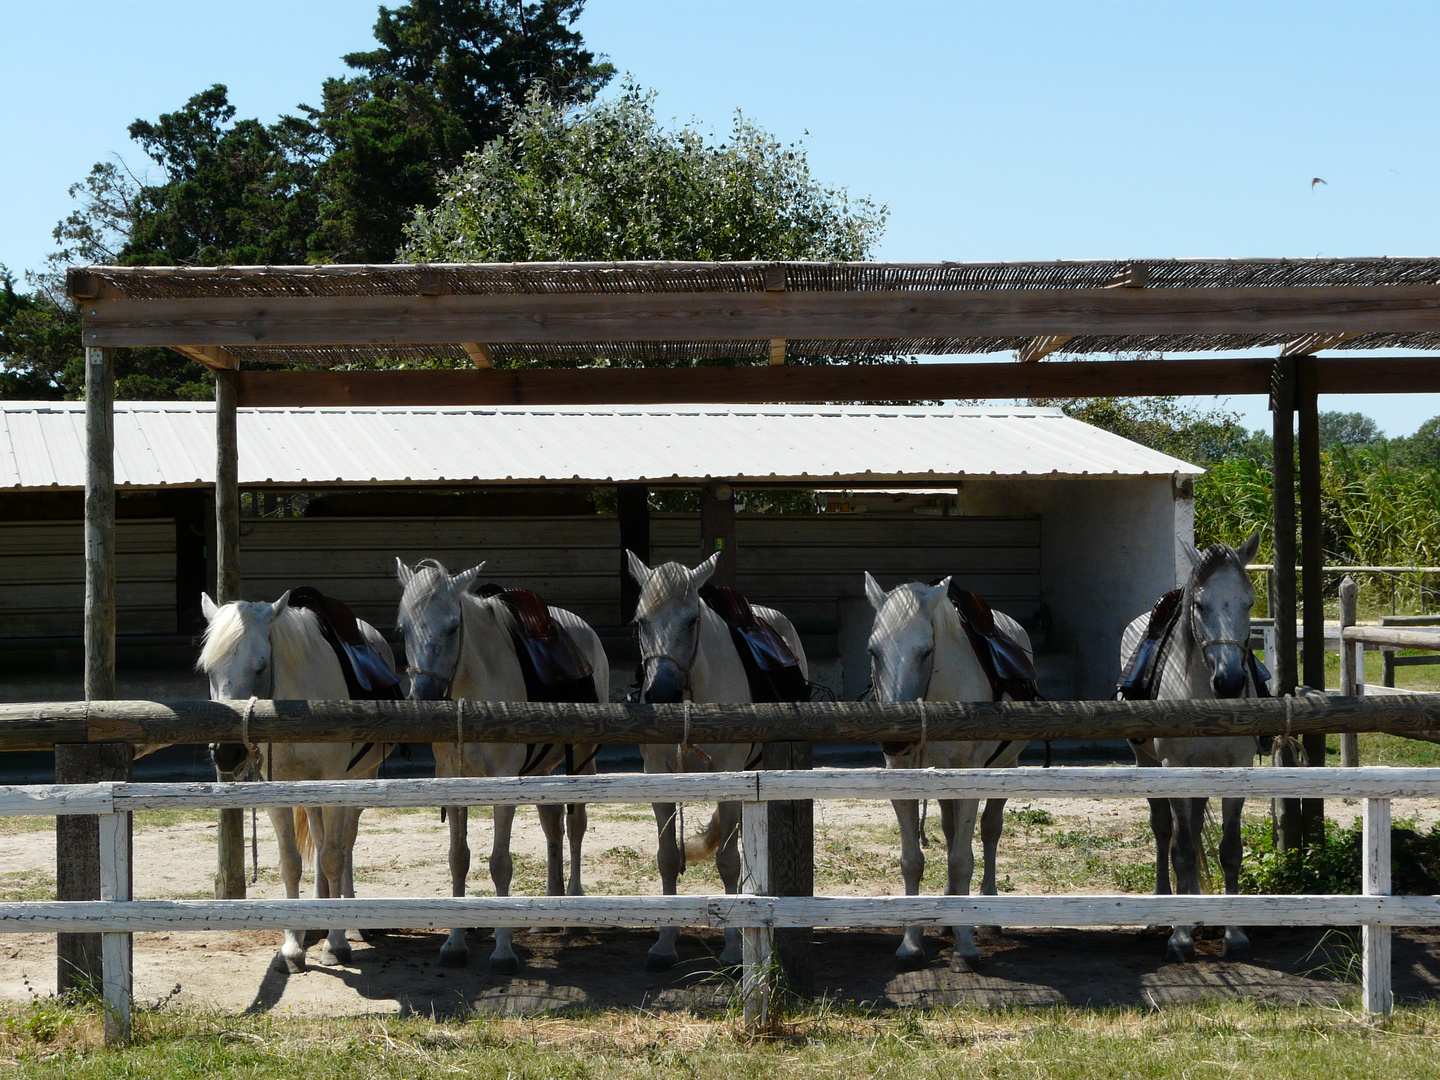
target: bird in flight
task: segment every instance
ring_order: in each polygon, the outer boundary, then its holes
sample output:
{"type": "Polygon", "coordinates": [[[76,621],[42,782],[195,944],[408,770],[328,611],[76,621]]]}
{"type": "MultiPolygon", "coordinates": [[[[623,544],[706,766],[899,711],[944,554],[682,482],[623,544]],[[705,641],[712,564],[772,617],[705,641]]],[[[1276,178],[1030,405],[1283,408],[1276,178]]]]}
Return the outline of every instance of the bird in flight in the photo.
{"type": "Polygon", "coordinates": [[[1311,188],[1313,192],[1316,186],[1322,184],[1328,186],[1328,182],[1323,179],[1318,177],[1314,177],[1311,182],[1311,188]]]}

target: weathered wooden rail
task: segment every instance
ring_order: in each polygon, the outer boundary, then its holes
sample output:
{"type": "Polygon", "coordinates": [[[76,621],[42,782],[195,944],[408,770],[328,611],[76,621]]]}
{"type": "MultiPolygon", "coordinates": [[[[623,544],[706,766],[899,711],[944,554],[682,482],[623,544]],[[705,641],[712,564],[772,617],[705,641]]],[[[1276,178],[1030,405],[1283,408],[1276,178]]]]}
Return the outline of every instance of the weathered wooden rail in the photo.
{"type": "Polygon", "coordinates": [[[0,704],[0,751],[40,750],[75,743],[341,742],[700,743],[791,741],[864,742],[885,741],[1113,739],[1165,736],[1306,735],[1342,732],[1404,732],[1440,729],[1440,693],[1395,698],[1335,697],[1311,692],[1293,698],[1214,701],[1087,701],[890,703],[848,702],[748,705],[543,704],[472,701],[103,701],[0,704]]]}
{"type": "Polygon", "coordinates": [[[1363,925],[1363,997],[1367,1011],[1380,1014],[1391,1009],[1390,928],[1396,925],[1440,925],[1440,906],[1433,897],[1390,897],[1390,799],[1440,796],[1440,769],[1279,769],[854,770],[379,781],[52,785],[0,788],[0,815],[99,815],[103,895],[99,902],[0,903],[0,932],[101,932],[107,1037],[116,1042],[129,1038],[132,989],[131,934],[137,930],[179,931],[312,925],[449,927],[455,925],[736,926],[744,931],[743,989],[747,1022],[761,1022],[768,1012],[771,944],[775,928],[975,923],[1018,926],[1189,923],[1271,925],[1363,925]],[[769,897],[767,801],[821,798],[1256,796],[1292,796],[1302,794],[1364,798],[1363,896],[1059,896],[769,897]],[[129,886],[130,812],[141,809],[291,805],[424,806],[442,804],[682,801],[737,798],[743,805],[743,895],[508,898],[164,901],[132,899],[129,886]]]}

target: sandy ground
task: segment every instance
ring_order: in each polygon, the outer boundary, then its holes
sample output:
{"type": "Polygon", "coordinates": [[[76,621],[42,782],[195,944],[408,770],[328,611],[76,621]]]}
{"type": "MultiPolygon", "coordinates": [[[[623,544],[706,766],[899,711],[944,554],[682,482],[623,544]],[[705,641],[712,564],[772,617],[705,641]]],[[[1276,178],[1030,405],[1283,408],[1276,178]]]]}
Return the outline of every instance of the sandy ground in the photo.
{"type": "MultiPolygon", "coordinates": [[[[442,937],[438,932],[395,932],[355,946],[351,965],[285,976],[270,969],[280,936],[272,932],[136,934],[136,995],[143,1003],[168,999],[216,1006],[224,1010],[276,1009],[305,1014],[449,1012],[465,1008],[512,1012],[590,1007],[724,1006],[732,984],[713,972],[719,932],[681,935],[681,967],[659,975],[643,970],[651,931],[606,931],[592,934],[517,933],[520,974],[503,978],[487,971],[488,933],[472,931],[469,969],[443,970],[434,962],[442,937]]],[[[1202,940],[1196,964],[1164,963],[1164,937],[1138,930],[1026,930],[983,942],[979,973],[950,972],[948,940],[932,935],[930,967],[898,976],[893,970],[894,930],[827,932],[813,934],[814,993],[832,999],[890,1006],[963,1000],[1003,1003],[1085,1002],[1147,1006],[1222,994],[1288,1000],[1329,1000],[1346,988],[1336,979],[1345,951],[1330,949],[1318,930],[1253,930],[1254,955],[1247,963],[1220,961],[1218,939],[1202,940]]],[[[1106,800],[1054,800],[1012,805],[998,867],[1001,890],[1025,893],[1112,892],[1133,883],[1152,859],[1144,804],[1106,800]]],[[[897,834],[889,804],[854,801],[816,804],[816,892],[859,895],[901,892],[897,834]]],[[[434,810],[366,812],[356,850],[357,891],[363,896],[448,896],[445,829],[434,810]]],[[[140,898],[202,898],[212,895],[214,822],[205,813],[136,815],[135,893],[140,898]]],[[[591,893],[658,893],[652,811],[644,805],[593,807],[584,863],[585,888],[591,893]]],[[[0,899],[53,898],[55,840],[48,819],[0,821],[0,899]]],[[[54,991],[55,969],[53,936],[0,936],[0,999],[20,1000],[54,991]]],[[[1440,935],[1399,932],[1395,964],[1397,993],[1404,999],[1440,995],[1440,935]]],[[[516,815],[514,894],[543,892],[544,842],[533,807],[516,815]]],[[[488,894],[489,812],[471,813],[472,893],[488,894]]],[[[259,814],[259,877],[251,896],[282,896],[268,820],[259,814]]],[[[934,816],[924,892],[943,892],[944,860],[934,816]]],[[[692,866],[680,884],[683,893],[720,891],[713,864],[692,866]]],[[[1431,804],[1396,803],[1396,815],[1429,824],[1437,817],[1431,804]]],[[[1358,813],[1359,806],[1332,801],[1326,809],[1342,819],[1358,813]]],[[[688,831],[697,832],[709,809],[689,808],[688,831]]]]}

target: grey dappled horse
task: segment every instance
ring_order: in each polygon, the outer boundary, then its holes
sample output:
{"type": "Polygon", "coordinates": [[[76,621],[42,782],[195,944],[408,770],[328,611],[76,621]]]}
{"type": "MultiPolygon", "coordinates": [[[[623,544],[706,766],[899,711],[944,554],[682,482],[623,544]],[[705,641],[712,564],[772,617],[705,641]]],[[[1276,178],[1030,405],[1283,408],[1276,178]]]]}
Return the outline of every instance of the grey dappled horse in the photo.
{"type": "MultiPolygon", "coordinates": [[[[865,593],[876,613],[869,646],[875,700],[886,702],[993,700],[995,691],[948,596],[950,578],[934,586],[908,582],[887,593],[867,571],[865,575],[865,593]]],[[[885,756],[886,768],[965,768],[1014,766],[1025,746],[1024,742],[925,742],[885,756]]],[[[947,842],[947,896],[970,894],[974,865],[972,841],[980,800],[940,800],[942,826],[947,842]]],[[[918,800],[893,800],[901,835],[901,866],[907,895],[918,895],[925,862],[921,845],[918,800]]],[[[996,895],[995,858],[1003,823],[1004,799],[988,799],[981,826],[984,863],[981,890],[984,895],[996,895]]],[[[912,970],[926,966],[920,925],[907,925],[895,959],[899,970],[912,970]]],[[[951,968],[968,971],[979,957],[971,926],[955,926],[951,968]]],[[[1028,633],[1010,617],[996,610],[996,625],[1034,657],[1028,633]]]]}
{"type": "MultiPolygon", "coordinates": [[[[635,616],[641,655],[641,700],[648,703],[677,703],[687,698],[693,702],[752,703],[751,689],[738,651],[725,621],[699,596],[699,590],[713,574],[719,558],[718,551],[692,570],[672,561],[653,568],[627,550],[628,569],[641,588],[635,616]]],[[[641,747],[646,773],[736,771],[744,768],[752,748],[745,744],[645,745],[641,747]]],[[[739,829],[740,803],[720,802],[703,835],[683,844],[686,858],[700,858],[713,852],[726,893],[737,893],[740,881],[739,829]]],[[[675,803],[654,803],[658,835],[657,861],[664,895],[675,895],[682,866],[675,803]]],[[[777,631],[800,660],[801,672],[808,679],[808,667],[800,640],[791,622],[775,609],[754,605],[752,611],[777,631]]],[[[664,927],[647,955],[647,969],[664,971],[678,962],[677,927],[664,927]]],[[[741,963],[742,940],[739,928],[726,928],[722,964],[741,963]]]]}
{"type": "MultiPolygon", "coordinates": [[[[1255,595],[1246,567],[1257,551],[1260,536],[1256,532],[1237,550],[1217,543],[1202,553],[1192,544],[1183,545],[1192,569],[1182,592],[1178,620],[1157,662],[1156,700],[1221,699],[1257,696],[1257,689],[1246,655],[1250,650],[1250,615],[1255,595]]],[[[1156,895],[1171,894],[1170,868],[1173,863],[1177,893],[1199,894],[1199,847],[1207,798],[1149,799],[1156,848],[1156,895]]],[[[1131,742],[1139,766],[1145,767],[1240,767],[1254,764],[1257,740],[1245,737],[1170,738],[1131,742]]],[[[1241,821],[1244,798],[1222,799],[1222,836],[1219,853],[1227,894],[1237,893],[1242,852],[1241,821]]],[[[1195,955],[1192,926],[1175,926],[1167,943],[1167,958],[1190,961],[1195,955]]],[[[1126,666],[1146,632],[1150,614],[1145,612],[1127,626],[1121,642],[1121,664],[1126,666]]],[[[1250,945],[1242,927],[1226,926],[1224,936],[1224,956],[1233,957],[1247,954],[1250,945]]]]}
{"type": "MultiPolygon", "coordinates": [[[[334,700],[350,696],[338,659],[321,632],[319,620],[313,611],[288,606],[289,591],[272,604],[239,601],[218,606],[204,593],[201,606],[208,623],[197,667],[208,675],[212,700],[240,700],[251,698],[334,700]]],[[[288,899],[298,898],[303,851],[314,850],[316,898],[353,897],[353,852],[361,809],[353,807],[272,808],[268,809],[276,836],[282,878],[288,899]]],[[[244,748],[251,774],[277,780],[374,779],[385,751],[380,745],[364,749],[359,760],[351,743],[278,743],[244,748]]],[[[306,969],[304,930],[288,928],[274,963],[277,970],[293,973],[306,969]]],[[[343,929],[329,929],[319,961],[325,965],[348,964],[352,954],[343,929]]],[[[370,624],[356,620],[368,645],[393,668],[393,653],[383,638],[370,624]]]]}
{"type": "MultiPolygon", "coordinates": [[[[529,699],[512,635],[516,617],[500,598],[483,598],[471,592],[484,563],[452,576],[436,560],[421,560],[413,570],[397,557],[397,574],[403,589],[397,623],[404,636],[410,677],[409,700],[461,699],[523,702],[529,699]]],[[[551,895],[582,895],[581,852],[588,819],[584,803],[537,807],[547,843],[547,892],[551,895]],[[568,830],[571,862],[569,880],[565,880],[563,842],[568,830]]],[[[527,765],[528,748],[518,743],[432,743],[437,776],[518,776],[527,765]]],[[[601,642],[589,624],[569,611],[551,607],[548,614],[569,633],[593,669],[598,702],[609,699],[609,666],[601,642]]],[[[490,872],[497,896],[508,896],[513,873],[510,841],[516,806],[494,806],[490,872]]],[[[467,806],[446,807],[450,830],[449,863],[453,896],[464,896],[470,861],[467,806]]],[[[510,928],[497,928],[490,967],[501,974],[519,970],[510,928]]],[[[439,952],[440,964],[461,967],[469,961],[464,928],[452,929],[439,952]]],[[[529,775],[548,774],[564,762],[564,746],[556,745],[529,763],[529,775]]],[[[575,757],[585,763],[580,771],[594,773],[593,746],[576,746],[575,757]]]]}

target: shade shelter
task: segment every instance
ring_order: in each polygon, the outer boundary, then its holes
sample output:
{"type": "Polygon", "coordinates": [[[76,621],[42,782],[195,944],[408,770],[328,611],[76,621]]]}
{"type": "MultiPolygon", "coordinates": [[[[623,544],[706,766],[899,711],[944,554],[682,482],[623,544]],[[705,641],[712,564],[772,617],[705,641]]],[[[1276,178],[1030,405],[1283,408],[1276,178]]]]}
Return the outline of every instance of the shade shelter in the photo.
{"type": "MultiPolygon", "coordinates": [[[[236,405],[493,404],[860,401],[1269,392],[1275,417],[1278,687],[1294,689],[1295,512],[1292,464],[1298,413],[1304,553],[1306,682],[1323,686],[1317,394],[1440,391],[1440,363],[1412,352],[1440,348],[1440,259],[1360,259],[936,264],[679,263],[446,266],[173,268],[86,267],[69,272],[68,293],[81,304],[87,360],[87,697],[114,696],[113,348],[167,346],[216,370],[218,587],[222,601],[239,593],[235,413],[236,405]],[[1016,361],[877,367],[862,361],[891,354],[987,354],[1011,350],[1016,361]],[[1222,358],[1044,362],[1057,354],[1222,352],[1222,358]],[[415,365],[440,358],[471,364],[470,370],[349,370],[342,366],[385,359],[415,365]],[[1398,350],[1381,358],[1342,355],[1357,348],[1398,350]],[[518,371],[505,365],[521,359],[550,366],[518,371]],[[808,363],[819,356],[841,361],[828,367],[808,363]],[[268,365],[319,368],[305,371],[269,370],[268,365]]],[[[709,512],[723,520],[724,500],[716,490],[709,512]]],[[[102,779],[87,767],[64,779],[102,779]]]]}

